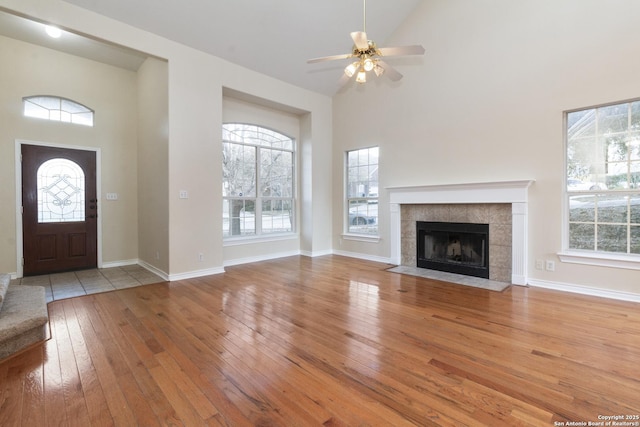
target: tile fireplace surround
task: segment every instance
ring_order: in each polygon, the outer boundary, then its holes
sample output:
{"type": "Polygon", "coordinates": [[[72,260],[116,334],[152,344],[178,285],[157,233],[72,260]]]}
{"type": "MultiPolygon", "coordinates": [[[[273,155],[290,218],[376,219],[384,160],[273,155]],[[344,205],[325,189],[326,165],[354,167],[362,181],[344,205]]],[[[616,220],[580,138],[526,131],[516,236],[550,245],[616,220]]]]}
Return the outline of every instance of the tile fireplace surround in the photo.
{"type": "Polygon", "coordinates": [[[412,253],[402,254],[403,236],[410,240],[404,244],[404,248],[415,248],[415,230],[403,230],[403,216],[412,221],[415,229],[415,220],[421,220],[416,216],[425,215],[431,216],[427,220],[465,222],[472,218],[479,218],[477,222],[489,219],[489,213],[494,215],[493,225],[489,222],[493,230],[499,232],[498,236],[492,237],[490,231],[490,243],[495,242],[499,247],[493,252],[490,248],[490,261],[509,260],[509,254],[500,253],[509,244],[503,240],[511,236],[511,268],[501,268],[496,265],[489,266],[493,280],[506,281],[519,285],[527,285],[527,267],[528,189],[534,180],[513,181],[402,187],[388,187],[390,202],[390,219],[391,263],[399,265],[415,264],[415,249],[412,253]],[[500,232],[510,221],[511,231],[500,232]],[[509,204],[506,210],[500,207],[501,204],[509,204]],[[511,219],[504,218],[505,213],[511,215],[511,219]]]}

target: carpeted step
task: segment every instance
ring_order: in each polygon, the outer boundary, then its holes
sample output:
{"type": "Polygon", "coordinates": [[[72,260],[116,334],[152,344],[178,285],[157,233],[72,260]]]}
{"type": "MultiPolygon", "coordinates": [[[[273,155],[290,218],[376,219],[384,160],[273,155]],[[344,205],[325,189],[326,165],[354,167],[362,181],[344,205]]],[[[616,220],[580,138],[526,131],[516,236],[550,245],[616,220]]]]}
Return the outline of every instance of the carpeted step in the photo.
{"type": "Polygon", "coordinates": [[[10,285],[7,289],[0,312],[0,361],[36,343],[41,342],[47,339],[47,331],[48,313],[44,288],[39,286],[10,285]]]}

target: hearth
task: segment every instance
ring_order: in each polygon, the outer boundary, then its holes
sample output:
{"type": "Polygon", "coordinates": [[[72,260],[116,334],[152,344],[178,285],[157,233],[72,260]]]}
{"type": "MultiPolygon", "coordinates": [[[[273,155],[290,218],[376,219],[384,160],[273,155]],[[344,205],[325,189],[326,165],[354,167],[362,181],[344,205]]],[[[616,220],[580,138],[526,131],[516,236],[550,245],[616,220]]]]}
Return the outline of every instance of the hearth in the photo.
{"type": "Polygon", "coordinates": [[[489,279],[489,224],[438,222],[416,221],[417,249],[417,267],[467,275],[489,279]]]}

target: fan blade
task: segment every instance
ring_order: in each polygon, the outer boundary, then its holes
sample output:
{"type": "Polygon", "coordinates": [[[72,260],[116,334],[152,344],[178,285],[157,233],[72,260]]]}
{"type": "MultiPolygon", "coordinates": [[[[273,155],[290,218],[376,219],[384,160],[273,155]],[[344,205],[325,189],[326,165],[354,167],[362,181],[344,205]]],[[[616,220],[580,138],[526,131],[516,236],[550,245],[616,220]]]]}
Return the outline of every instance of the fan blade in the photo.
{"type": "Polygon", "coordinates": [[[425,49],[420,45],[412,45],[410,46],[380,48],[377,49],[381,56],[390,56],[413,55],[421,55],[425,53],[425,49]]]}
{"type": "Polygon", "coordinates": [[[400,73],[388,64],[382,60],[378,60],[377,63],[380,67],[384,69],[384,74],[390,78],[390,80],[394,81],[398,81],[399,80],[403,77],[401,73],[400,73]]]}
{"type": "Polygon", "coordinates": [[[369,45],[366,33],[365,32],[357,31],[359,32],[354,32],[350,33],[351,37],[352,38],[357,49],[362,50],[367,50],[369,49],[369,45]]]}
{"type": "Polygon", "coordinates": [[[315,58],[307,60],[307,63],[314,63],[328,61],[344,59],[349,58],[353,56],[352,54],[343,54],[339,55],[336,55],[323,57],[315,58]]]}

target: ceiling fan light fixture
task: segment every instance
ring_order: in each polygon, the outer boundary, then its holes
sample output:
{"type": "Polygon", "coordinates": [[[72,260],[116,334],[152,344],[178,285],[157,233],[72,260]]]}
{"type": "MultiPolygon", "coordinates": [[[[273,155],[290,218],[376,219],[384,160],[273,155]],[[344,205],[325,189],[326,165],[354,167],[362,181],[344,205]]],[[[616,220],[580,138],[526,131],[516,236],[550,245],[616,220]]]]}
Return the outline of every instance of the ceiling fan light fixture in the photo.
{"type": "Polygon", "coordinates": [[[366,0],[363,0],[363,30],[351,32],[350,35],[354,44],[350,53],[310,59],[307,63],[314,63],[328,61],[347,59],[356,60],[344,68],[344,74],[338,83],[342,86],[354,76],[357,83],[362,84],[366,83],[367,79],[367,73],[373,71],[376,77],[384,76],[395,82],[401,79],[403,76],[385,61],[386,57],[394,56],[417,55],[424,55],[425,49],[420,45],[402,46],[394,47],[378,48],[375,42],[368,39],[366,32],[366,0]]]}
{"type": "Polygon", "coordinates": [[[367,55],[363,61],[363,69],[368,72],[369,71],[373,70],[376,65],[374,61],[369,57],[367,55]]]}
{"type": "Polygon", "coordinates": [[[356,72],[358,68],[359,64],[359,62],[353,62],[346,67],[344,71],[345,75],[349,76],[347,77],[352,77],[356,72]]]}

